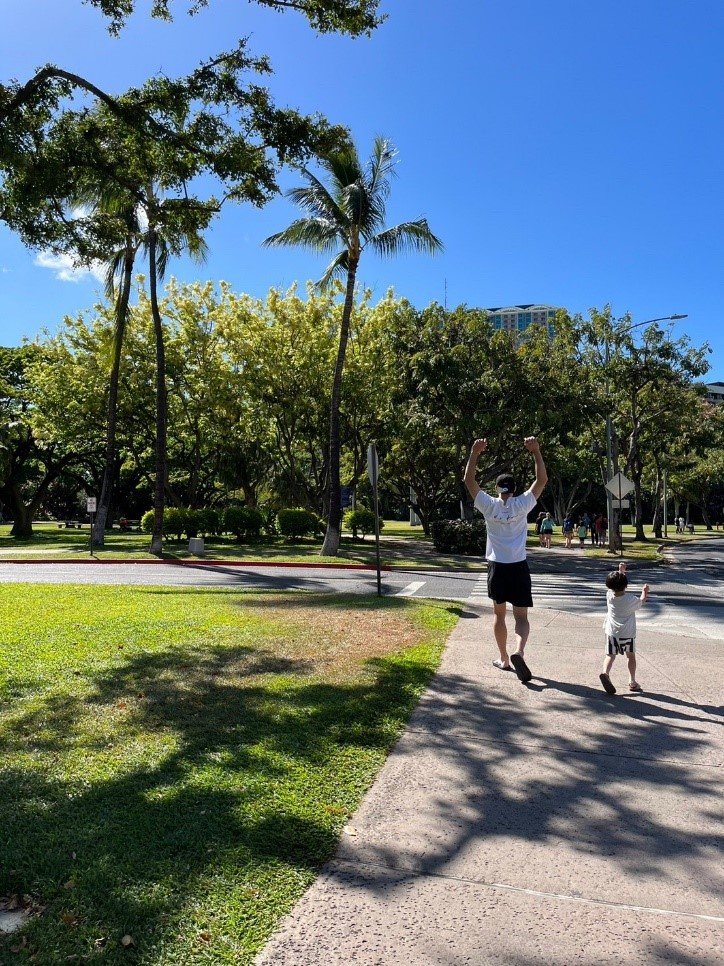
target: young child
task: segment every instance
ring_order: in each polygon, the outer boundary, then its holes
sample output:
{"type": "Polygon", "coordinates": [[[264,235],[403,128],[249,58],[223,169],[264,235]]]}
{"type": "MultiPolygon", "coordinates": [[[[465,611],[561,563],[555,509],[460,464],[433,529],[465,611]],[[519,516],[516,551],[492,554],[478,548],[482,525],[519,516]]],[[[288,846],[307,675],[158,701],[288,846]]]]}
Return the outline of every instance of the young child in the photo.
{"type": "Polygon", "coordinates": [[[584,520],[580,519],[577,531],[581,549],[585,548],[585,540],[588,533],[588,527],[584,520]]]}
{"type": "Polygon", "coordinates": [[[644,585],[640,596],[626,592],[628,581],[626,573],[626,564],[621,562],[617,571],[610,571],[606,579],[607,593],[607,614],[604,626],[606,637],[606,657],[600,679],[605,691],[612,696],[617,692],[609,676],[616,654],[626,654],[628,662],[629,676],[629,692],[641,692],[642,688],[635,678],[636,666],[635,645],[636,629],[636,610],[649,599],[649,584],[644,585]]]}

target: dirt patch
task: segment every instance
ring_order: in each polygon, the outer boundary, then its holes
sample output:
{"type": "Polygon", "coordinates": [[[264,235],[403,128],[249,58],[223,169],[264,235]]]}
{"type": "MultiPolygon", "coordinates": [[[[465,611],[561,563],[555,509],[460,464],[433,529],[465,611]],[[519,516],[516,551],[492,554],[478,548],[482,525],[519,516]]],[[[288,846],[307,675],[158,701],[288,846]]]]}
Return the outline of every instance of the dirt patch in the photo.
{"type": "Polygon", "coordinates": [[[298,606],[291,613],[287,608],[278,610],[271,606],[264,615],[279,623],[280,631],[277,653],[309,662],[316,671],[344,673],[372,658],[385,656],[415,645],[424,637],[424,631],[402,614],[385,610],[371,611],[354,608],[325,608],[298,606]]]}

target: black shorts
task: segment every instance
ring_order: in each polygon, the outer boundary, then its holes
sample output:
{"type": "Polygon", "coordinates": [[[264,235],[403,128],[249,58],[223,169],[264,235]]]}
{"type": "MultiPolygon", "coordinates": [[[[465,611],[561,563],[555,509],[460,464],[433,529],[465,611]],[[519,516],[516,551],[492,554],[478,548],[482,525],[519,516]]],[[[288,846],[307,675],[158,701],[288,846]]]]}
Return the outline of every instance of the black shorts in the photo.
{"type": "Polygon", "coordinates": [[[532,599],[531,578],[527,559],[513,563],[505,563],[489,561],[487,578],[488,588],[488,597],[496,603],[508,602],[517,607],[533,607],[532,599]]]}

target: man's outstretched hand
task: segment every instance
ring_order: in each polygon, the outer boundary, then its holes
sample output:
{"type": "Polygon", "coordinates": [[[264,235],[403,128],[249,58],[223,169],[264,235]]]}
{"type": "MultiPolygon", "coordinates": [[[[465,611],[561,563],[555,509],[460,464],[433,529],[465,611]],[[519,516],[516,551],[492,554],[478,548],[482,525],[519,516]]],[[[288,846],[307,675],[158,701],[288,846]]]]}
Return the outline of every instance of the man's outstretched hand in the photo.
{"type": "Polygon", "coordinates": [[[487,439],[483,438],[484,439],[476,439],[473,444],[471,452],[476,457],[487,450],[487,439]]]}
{"type": "Polygon", "coordinates": [[[524,439],[524,445],[526,449],[532,453],[540,452],[540,446],[538,441],[535,436],[531,436],[524,439]]]}

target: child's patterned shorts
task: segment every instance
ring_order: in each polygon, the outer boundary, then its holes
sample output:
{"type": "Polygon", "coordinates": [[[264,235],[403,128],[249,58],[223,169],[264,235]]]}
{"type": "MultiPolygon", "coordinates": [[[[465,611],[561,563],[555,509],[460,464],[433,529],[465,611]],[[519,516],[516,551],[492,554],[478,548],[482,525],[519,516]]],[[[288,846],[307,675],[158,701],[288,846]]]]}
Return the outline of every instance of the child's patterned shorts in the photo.
{"type": "Polygon", "coordinates": [[[635,653],[635,638],[619,638],[609,635],[606,639],[606,652],[608,656],[628,653],[635,653]]]}

